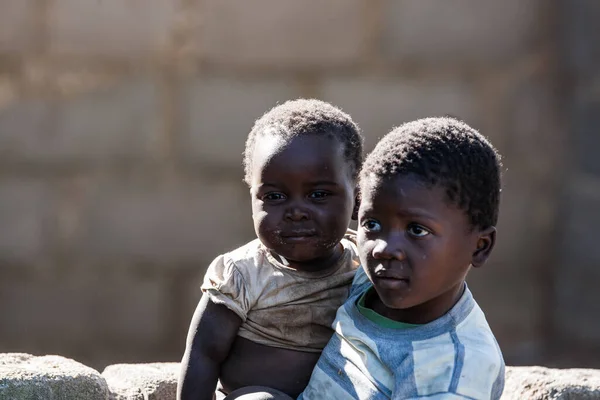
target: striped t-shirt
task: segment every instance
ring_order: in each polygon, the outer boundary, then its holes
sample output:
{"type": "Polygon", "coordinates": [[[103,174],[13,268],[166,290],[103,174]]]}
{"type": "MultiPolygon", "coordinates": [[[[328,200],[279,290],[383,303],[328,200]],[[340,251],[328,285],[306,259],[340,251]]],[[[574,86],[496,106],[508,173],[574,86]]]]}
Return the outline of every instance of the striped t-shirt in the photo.
{"type": "Polygon", "coordinates": [[[314,370],[309,384],[298,400],[337,399],[374,399],[500,399],[504,386],[504,362],[501,352],[482,311],[467,288],[458,302],[447,314],[430,323],[407,329],[387,328],[373,322],[360,313],[356,304],[361,295],[372,286],[362,268],[358,268],[349,298],[338,311],[333,326],[335,333],[324,350],[314,370]]]}

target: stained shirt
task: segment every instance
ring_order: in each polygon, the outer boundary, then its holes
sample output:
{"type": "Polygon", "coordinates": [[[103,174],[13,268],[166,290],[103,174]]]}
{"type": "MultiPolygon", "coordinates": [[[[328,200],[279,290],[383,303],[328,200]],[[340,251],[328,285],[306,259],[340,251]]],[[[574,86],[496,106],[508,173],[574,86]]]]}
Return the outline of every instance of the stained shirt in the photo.
{"type": "Polygon", "coordinates": [[[201,289],[215,304],[222,304],[237,314],[243,322],[237,335],[259,344],[275,347],[310,352],[321,352],[334,332],[331,327],[337,310],[347,298],[355,272],[359,265],[354,232],[349,230],[342,241],[343,253],[336,263],[324,270],[317,272],[304,272],[287,267],[277,260],[261,242],[257,239],[231,252],[219,256],[209,265],[201,289]]]}

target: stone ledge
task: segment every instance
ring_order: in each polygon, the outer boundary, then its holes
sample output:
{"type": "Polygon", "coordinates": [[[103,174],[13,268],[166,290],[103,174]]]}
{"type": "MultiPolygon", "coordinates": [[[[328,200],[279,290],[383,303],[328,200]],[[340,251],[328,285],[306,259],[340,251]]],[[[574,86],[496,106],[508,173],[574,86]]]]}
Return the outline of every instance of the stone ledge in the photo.
{"type": "Polygon", "coordinates": [[[506,367],[506,383],[502,400],[518,400],[522,399],[541,400],[587,400],[600,399],[600,370],[584,369],[552,369],[533,366],[535,367],[506,367]]]}
{"type": "Polygon", "coordinates": [[[118,364],[109,366],[103,371],[102,375],[106,380],[110,389],[110,400],[160,400],[175,399],[176,395],[177,381],[179,373],[179,363],[153,363],[149,364],[118,364]]]}
{"type": "MultiPolygon", "coordinates": [[[[44,356],[40,357],[19,353],[0,354],[0,399],[15,400],[158,400],[175,400],[179,368],[179,363],[120,364],[108,366],[101,375],[96,371],[75,361],[58,356],[44,356]]],[[[584,369],[554,369],[535,366],[531,367],[506,367],[506,384],[502,400],[585,400],[600,399],[600,370],[584,369]]]]}
{"type": "Polygon", "coordinates": [[[68,400],[72,399],[85,400],[107,400],[109,391],[107,384],[103,377],[96,371],[77,362],[63,357],[51,355],[38,357],[21,353],[0,354],[0,399],[13,400],[68,400]]]}

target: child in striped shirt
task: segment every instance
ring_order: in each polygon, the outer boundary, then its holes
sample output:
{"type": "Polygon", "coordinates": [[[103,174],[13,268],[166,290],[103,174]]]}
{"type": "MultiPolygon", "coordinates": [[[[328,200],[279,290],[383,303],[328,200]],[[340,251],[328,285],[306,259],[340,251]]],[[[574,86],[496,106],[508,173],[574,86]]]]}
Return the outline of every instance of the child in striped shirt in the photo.
{"type": "Polygon", "coordinates": [[[500,162],[498,153],[486,139],[464,122],[449,117],[423,119],[404,124],[385,136],[367,158],[360,175],[361,202],[359,212],[358,247],[362,266],[356,274],[349,298],[339,310],[333,325],[335,333],[323,352],[300,399],[500,399],[504,386],[504,361],[499,347],[482,311],[464,282],[469,269],[483,266],[495,245],[500,192],[500,162]]]}

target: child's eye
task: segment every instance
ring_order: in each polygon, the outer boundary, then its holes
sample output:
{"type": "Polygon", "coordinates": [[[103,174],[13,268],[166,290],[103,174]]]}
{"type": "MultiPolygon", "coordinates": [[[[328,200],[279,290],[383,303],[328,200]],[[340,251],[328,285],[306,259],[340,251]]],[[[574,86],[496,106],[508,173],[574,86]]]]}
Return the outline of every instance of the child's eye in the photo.
{"type": "Polygon", "coordinates": [[[371,219],[365,219],[361,224],[362,227],[368,232],[377,232],[381,231],[381,225],[378,221],[371,219]]]}
{"type": "Polygon", "coordinates": [[[430,233],[427,229],[420,225],[416,224],[413,224],[409,226],[407,230],[410,235],[416,237],[424,237],[430,234],[430,233]]]}
{"type": "Polygon", "coordinates": [[[328,192],[324,191],[313,191],[309,196],[309,198],[316,199],[322,199],[328,196],[329,194],[328,192]]]}
{"type": "Polygon", "coordinates": [[[267,194],[263,196],[263,200],[274,201],[283,200],[285,199],[285,195],[281,193],[275,192],[270,192],[272,193],[267,193],[267,194]]]}

